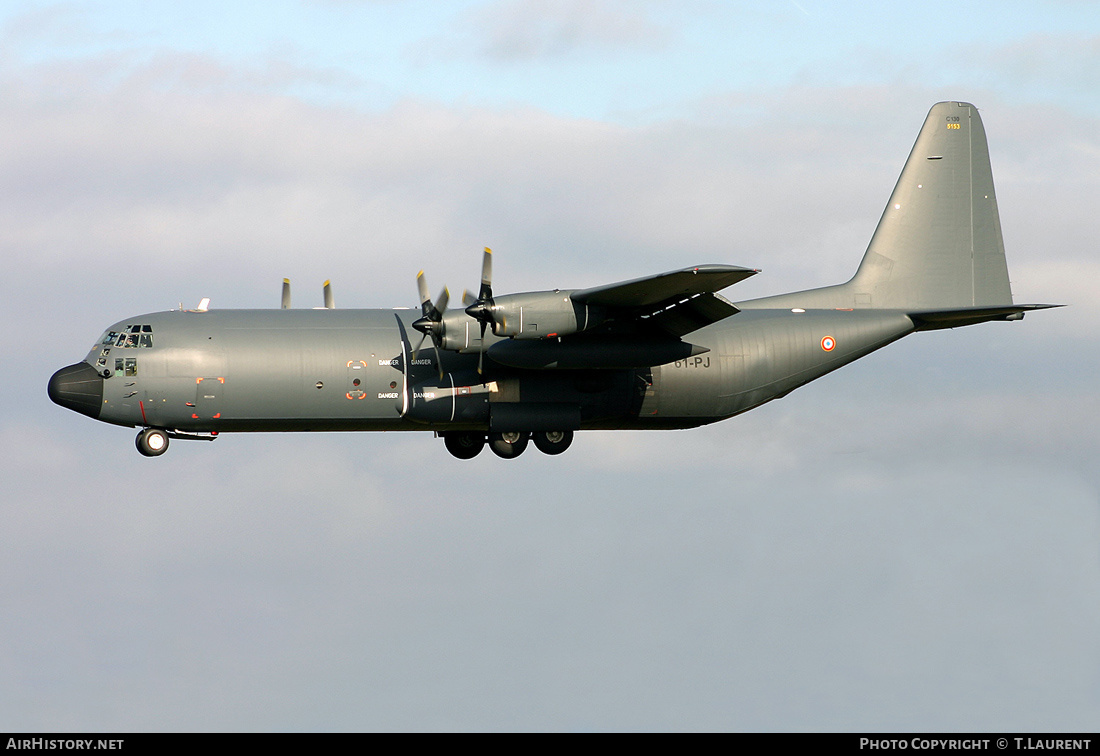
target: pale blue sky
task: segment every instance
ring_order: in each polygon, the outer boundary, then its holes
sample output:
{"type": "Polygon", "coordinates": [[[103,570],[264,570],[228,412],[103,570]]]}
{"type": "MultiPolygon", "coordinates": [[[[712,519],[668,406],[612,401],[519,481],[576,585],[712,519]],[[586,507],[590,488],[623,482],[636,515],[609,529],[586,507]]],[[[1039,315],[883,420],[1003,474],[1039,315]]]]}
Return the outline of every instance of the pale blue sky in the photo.
{"type": "Polygon", "coordinates": [[[498,2],[262,2],[250,3],[94,2],[5,4],[2,15],[7,56],[23,63],[110,57],[118,76],[164,56],[195,55],[237,71],[236,85],[260,86],[310,100],[375,110],[405,98],[495,108],[525,105],[563,116],[634,121],[691,114],[696,102],[728,90],[758,92],[795,86],[826,87],[918,83],[934,87],[980,86],[1002,89],[1010,100],[1072,101],[1077,107],[1096,108],[1089,83],[1096,80],[1100,10],[1090,2],[928,2],[905,4],[814,2],[566,2],[502,0],[498,2]]]}

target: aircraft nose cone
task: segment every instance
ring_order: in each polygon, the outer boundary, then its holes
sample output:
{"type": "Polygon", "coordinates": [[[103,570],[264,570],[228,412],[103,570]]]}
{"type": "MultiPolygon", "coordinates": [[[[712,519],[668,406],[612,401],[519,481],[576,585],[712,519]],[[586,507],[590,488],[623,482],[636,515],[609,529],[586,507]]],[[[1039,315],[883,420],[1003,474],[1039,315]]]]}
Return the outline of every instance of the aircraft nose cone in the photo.
{"type": "Polygon", "coordinates": [[[51,400],[61,406],[93,418],[98,418],[103,400],[103,379],[92,366],[85,362],[81,362],[60,369],[51,378],[48,385],[48,393],[51,400]]]}

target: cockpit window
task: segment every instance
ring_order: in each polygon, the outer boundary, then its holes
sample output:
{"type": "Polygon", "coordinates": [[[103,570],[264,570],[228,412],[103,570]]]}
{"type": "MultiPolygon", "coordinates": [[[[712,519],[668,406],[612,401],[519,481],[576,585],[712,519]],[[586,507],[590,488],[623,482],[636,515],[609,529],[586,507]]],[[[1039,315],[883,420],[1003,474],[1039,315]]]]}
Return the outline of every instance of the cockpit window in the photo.
{"type": "Polygon", "coordinates": [[[121,331],[109,331],[102,337],[101,346],[113,346],[125,348],[153,348],[153,338],[152,327],[147,324],[125,325],[121,331]]]}

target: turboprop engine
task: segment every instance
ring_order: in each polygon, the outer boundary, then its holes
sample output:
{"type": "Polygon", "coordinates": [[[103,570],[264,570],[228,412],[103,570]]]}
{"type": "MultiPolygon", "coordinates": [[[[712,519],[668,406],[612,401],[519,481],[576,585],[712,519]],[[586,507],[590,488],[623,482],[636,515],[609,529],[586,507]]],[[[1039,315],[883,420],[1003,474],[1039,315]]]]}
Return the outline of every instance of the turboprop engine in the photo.
{"type": "Polygon", "coordinates": [[[544,292],[534,292],[497,296],[488,310],[493,334],[499,337],[518,339],[533,339],[562,336],[586,330],[604,322],[603,308],[595,308],[573,302],[568,291],[555,290],[544,292]]]}
{"type": "Polygon", "coordinates": [[[492,253],[487,247],[484,252],[481,287],[477,299],[464,295],[465,310],[446,310],[449,294],[445,288],[433,305],[430,299],[422,271],[417,277],[423,316],[412,325],[424,334],[420,342],[430,335],[435,349],[463,352],[478,351],[482,356],[486,348],[485,333],[488,327],[496,337],[504,339],[529,340],[565,336],[597,326],[606,319],[604,308],[573,302],[570,291],[527,292],[493,297],[491,283],[492,253]]]}

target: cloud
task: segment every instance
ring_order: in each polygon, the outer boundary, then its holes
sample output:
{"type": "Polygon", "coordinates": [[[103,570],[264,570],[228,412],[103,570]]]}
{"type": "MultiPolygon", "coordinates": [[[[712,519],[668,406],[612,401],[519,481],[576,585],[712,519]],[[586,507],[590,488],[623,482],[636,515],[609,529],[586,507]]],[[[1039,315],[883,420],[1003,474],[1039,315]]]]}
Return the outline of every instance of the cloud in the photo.
{"type": "Polygon", "coordinates": [[[1079,103],[1087,103],[1093,94],[1087,83],[1100,77],[1100,36],[1089,36],[1085,34],[1053,33],[1032,33],[996,47],[979,45],[966,56],[980,68],[984,68],[986,75],[1005,81],[1011,81],[1013,85],[1034,93],[1045,92],[1057,102],[1067,96],[1079,103]]]}
{"type": "Polygon", "coordinates": [[[651,3],[630,3],[614,0],[554,2],[550,0],[500,0],[494,3],[476,8],[457,24],[463,36],[470,37],[472,49],[489,60],[505,63],[554,60],[593,55],[601,56],[637,52],[650,53],[665,49],[677,37],[672,27],[655,19],[651,3]]]}
{"type": "MultiPolygon", "coordinates": [[[[13,610],[1,633],[14,656],[5,662],[4,721],[69,730],[98,724],[120,729],[579,729],[782,729],[791,727],[863,729],[878,721],[909,730],[921,722],[947,728],[1083,721],[1093,709],[1088,648],[1100,625],[1096,607],[1096,498],[1055,474],[951,462],[933,474],[918,467],[859,477],[851,464],[809,464],[769,474],[732,452],[708,475],[697,466],[679,477],[658,463],[629,475],[599,466],[573,465],[561,476],[560,459],[526,456],[512,463],[480,458],[469,464],[435,457],[429,477],[420,463],[426,438],[340,435],[231,437],[191,447],[181,443],[155,469],[109,445],[81,450],[88,463],[77,481],[62,473],[72,460],[31,464],[37,495],[5,500],[3,592],[13,610]],[[120,476],[141,478],[143,494],[118,488],[120,476]],[[1039,696],[1058,713],[1036,714],[1039,696]],[[989,672],[999,684],[996,696],[987,690],[989,672]]],[[[2,438],[5,453],[28,436],[10,432],[2,438]]],[[[583,437],[570,455],[600,453],[583,437]]]]}

